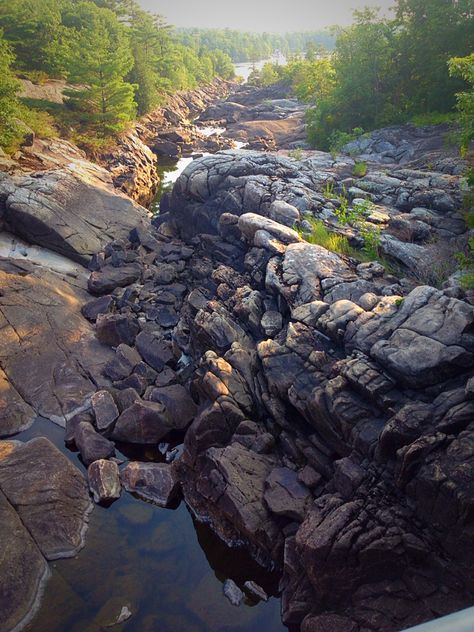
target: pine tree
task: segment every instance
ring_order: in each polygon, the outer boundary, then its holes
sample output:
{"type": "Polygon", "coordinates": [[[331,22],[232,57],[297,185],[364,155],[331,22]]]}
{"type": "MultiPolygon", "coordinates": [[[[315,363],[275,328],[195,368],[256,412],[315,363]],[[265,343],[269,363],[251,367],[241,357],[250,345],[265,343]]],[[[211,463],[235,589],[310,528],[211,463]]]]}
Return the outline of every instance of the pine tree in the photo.
{"type": "Polygon", "coordinates": [[[0,30],[0,147],[8,153],[16,148],[17,144],[22,140],[23,134],[21,129],[18,124],[17,118],[19,109],[19,103],[16,95],[20,87],[11,70],[11,64],[15,61],[10,47],[3,38],[0,30]]]}
{"type": "Polygon", "coordinates": [[[130,44],[124,29],[113,12],[107,9],[99,9],[87,2],[82,2],[77,9],[79,24],[72,44],[68,67],[68,78],[70,82],[78,84],[78,88],[67,93],[69,106],[80,114],[80,120],[84,127],[95,129],[100,136],[106,136],[122,130],[135,115],[136,105],[134,100],[135,86],[124,80],[133,67],[133,60],[130,44]]]}

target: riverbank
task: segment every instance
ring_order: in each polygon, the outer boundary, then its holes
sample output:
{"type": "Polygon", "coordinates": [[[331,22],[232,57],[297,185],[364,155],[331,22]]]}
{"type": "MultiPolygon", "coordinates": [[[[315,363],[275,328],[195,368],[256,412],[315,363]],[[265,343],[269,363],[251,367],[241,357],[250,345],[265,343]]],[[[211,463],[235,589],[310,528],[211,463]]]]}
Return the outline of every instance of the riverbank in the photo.
{"type": "MultiPolygon", "coordinates": [[[[312,151],[291,158],[274,152],[226,151],[193,160],[180,175],[152,225],[145,209],[119,191],[112,169],[92,165],[81,152],[61,140],[42,146],[35,158],[44,170],[0,179],[1,217],[6,258],[0,259],[1,385],[0,498],[7,548],[1,562],[2,612],[8,612],[8,629],[25,625],[45,595],[30,630],[94,629],[122,620],[126,630],[183,629],[249,632],[254,629],[353,632],[375,629],[390,632],[472,604],[470,518],[474,497],[469,485],[471,464],[466,451],[472,442],[474,297],[463,290],[455,276],[438,289],[415,278],[432,243],[458,248],[468,235],[461,219],[463,162],[446,152],[439,128],[419,133],[402,128],[381,131],[364,141],[368,173],[354,176],[355,158],[312,151]],[[379,261],[356,260],[363,247],[359,228],[343,228],[354,249],[341,255],[305,241],[315,219],[337,233],[343,190],[350,209],[362,195],[374,204],[367,221],[380,231],[384,254],[395,268],[379,261]],[[277,600],[280,596],[283,625],[276,620],[277,600]],[[89,491],[100,504],[92,513],[89,491]]],[[[234,123],[292,120],[296,105],[243,88],[212,106],[200,118],[217,124],[212,109],[242,113],[234,123]]]]}

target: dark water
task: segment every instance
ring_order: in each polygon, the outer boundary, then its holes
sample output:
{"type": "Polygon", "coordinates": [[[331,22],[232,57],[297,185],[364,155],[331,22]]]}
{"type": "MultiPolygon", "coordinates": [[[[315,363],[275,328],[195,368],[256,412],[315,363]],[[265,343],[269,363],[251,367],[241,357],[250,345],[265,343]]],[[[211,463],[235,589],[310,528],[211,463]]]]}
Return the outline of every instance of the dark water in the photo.
{"type": "Polygon", "coordinates": [[[157,169],[160,180],[159,186],[153,200],[150,205],[149,210],[155,215],[159,213],[160,201],[162,196],[165,192],[170,191],[179,176],[189,164],[193,161],[193,157],[187,156],[189,157],[182,157],[177,160],[174,160],[170,158],[161,158],[157,164],[157,169]]]}
{"type": "MultiPolygon", "coordinates": [[[[91,515],[84,549],[73,559],[56,561],[51,564],[52,576],[47,585],[40,610],[27,630],[31,632],[103,632],[115,621],[123,606],[127,606],[132,613],[131,619],[111,629],[126,632],[276,632],[287,630],[280,621],[278,598],[273,597],[267,602],[253,603],[249,600],[239,607],[233,607],[223,595],[222,582],[231,577],[241,588],[245,580],[254,579],[270,593],[276,593],[276,578],[264,573],[243,551],[228,549],[206,526],[195,524],[184,502],[175,510],[162,509],[137,499],[124,491],[122,497],[109,508],[95,507],[91,515]]],[[[38,436],[46,436],[81,469],[85,470],[77,455],[66,449],[63,442],[64,431],[47,420],[38,420],[33,427],[15,438],[26,440],[38,436]]]]}

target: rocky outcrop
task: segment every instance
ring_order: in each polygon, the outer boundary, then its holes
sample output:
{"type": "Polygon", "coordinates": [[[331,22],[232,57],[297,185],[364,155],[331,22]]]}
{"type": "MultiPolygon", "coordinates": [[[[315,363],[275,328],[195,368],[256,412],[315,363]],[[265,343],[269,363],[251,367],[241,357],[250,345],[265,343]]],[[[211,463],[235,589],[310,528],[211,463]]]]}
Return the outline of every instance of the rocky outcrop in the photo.
{"type": "MultiPolygon", "coordinates": [[[[174,187],[168,210],[151,226],[135,204],[140,219],[129,232],[113,225],[110,243],[101,240],[90,262],[88,280],[82,267],[49,269],[27,262],[1,260],[0,418],[2,437],[25,429],[38,414],[66,426],[65,438],[88,468],[88,481],[46,440],[0,443],[0,507],[7,528],[16,529],[0,565],[9,628],[26,623],[48,572],[45,560],[75,553],[82,545],[90,491],[96,502],[109,504],[125,490],[160,506],[175,507],[182,495],[195,518],[208,524],[228,545],[245,547],[261,565],[279,574],[284,624],[307,631],[392,632],[472,603],[472,516],[474,504],[472,458],[474,403],[474,309],[471,298],[457,288],[436,289],[388,272],[380,262],[361,262],[306,242],[301,235],[309,215],[361,245],[357,228],[337,225],[336,216],[344,190],[350,205],[367,196],[376,205],[367,220],[381,229],[383,249],[412,273],[420,266],[430,240],[436,237],[441,245],[466,236],[458,211],[461,201],[459,177],[448,171],[427,171],[414,164],[370,168],[362,179],[352,176],[354,160],[315,152],[302,160],[249,152],[225,152],[192,163],[174,187]],[[163,463],[139,462],[140,446],[158,446],[163,463]],[[127,455],[127,443],[134,458],[119,470],[116,449],[127,455]]],[[[33,177],[15,175],[10,181],[33,187],[32,203],[17,211],[5,180],[5,225],[38,243],[52,207],[33,177]],[[33,223],[38,191],[46,214],[33,223]],[[21,212],[27,212],[27,227],[18,222],[21,212]]],[[[79,262],[92,254],[69,229],[71,213],[44,241],[79,262]]],[[[64,176],[66,188],[72,175],[64,166],[36,179],[64,176]]],[[[225,594],[237,603],[243,597],[226,581],[225,594]]],[[[92,249],[95,220],[92,214],[88,239],[92,249]]],[[[171,126],[179,125],[172,110],[165,115],[171,126]]],[[[288,111],[291,102],[271,106],[288,111]]]]}
{"type": "Polygon", "coordinates": [[[130,230],[147,217],[146,211],[126,197],[118,195],[106,170],[102,169],[83,159],[73,159],[68,166],[24,175],[4,175],[0,182],[0,220],[5,229],[30,243],[48,248],[82,264],[87,264],[93,254],[102,249],[111,239],[128,236],[130,230]]]}
{"type": "Polygon", "coordinates": [[[250,149],[266,150],[289,149],[308,146],[306,141],[305,106],[292,97],[290,88],[287,83],[282,82],[268,88],[257,88],[245,85],[240,87],[227,98],[211,105],[200,116],[200,121],[210,121],[226,126],[225,136],[238,141],[246,143],[250,149]]]}
{"type": "Polygon", "coordinates": [[[439,277],[454,271],[454,253],[464,249],[467,239],[466,227],[462,214],[461,178],[447,173],[423,170],[419,167],[394,167],[382,169],[378,166],[369,166],[368,174],[359,178],[353,177],[354,160],[349,157],[340,156],[334,159],[328,154],[314,151],[301,161],[276,155],[249,151],[234,152],[226,151],[204,159],[194,161],[179,178],[173,190],[170,200],[171,219],[186,238],[202,232],[217,233],[223,209],[235,215],[250,212],[272,217],[272,203],[285,200],[303,220],[312,218],[322,220],[330,230],[347,235],[352,245],[360,248],[364,243],[356,225],[341,225],[336,214],[342,203],[348,204],[349,212],[357,205],[372,205],[364,217],[367,229],[380,236],[380,250],[398,265],[402,266],[420,282],[439,283],[439,277]]]}
{"type": "Polygon", "coordinates": [[[381,129],[365,134],[344,146],[343,152],[358,157],[359,159],[389,164],[402,164],[418,160],[423,169],[461,175],[466,168],[464,163],[459,158],[459,153],[455,143],[449,143],[449,136],[453,131],[453,127],[446,124],[440,125],[422,126],[411,124],[405,124],[381,129]]]}
{"type": "Polygon", "coordinates": [[[200,132],[194,123],[194,118],[212,102],[228,94],[234,84],[217,78],[212,83],[188,92],[178,92],[168,96],[165,104],[146,115],[128,131],[120,136],[115,145],[99,154],[98,160],[110,174],[114,185],[138,203],[148,207],[156,193],[160,181],[157,166],[162,159],[177,159],[182,155],[188,155],[193,152],[212,151],[231,146],[229,142],[215,136],[211,138],[200,132]]]}
{"type": "MultiPolygon", "coordinates": [[[[309,630],[324,630],[328,623],[337,631],[374,629],[391,632],[467,605],[473,600],[470,519],[473,503],[470,448],[474,410],[471,384],[474,374],[474,307],[451,293],[423,285],[412,289],[375,262],[359,263],[305,242],[289,227],[268,217],[277,194],[267,195],[251,214],[240,206],[236,215],[222,212],[229,185],[242,202],[248,181],[284,188],[300,177],[291,160],[224,153],[192,165],[175,190],[173,210],[149,231],[135,231],[130,241],[116,243],[95,260],[105,274],[114,256],[119,270],[133,258],[143,272],[128,286],[115,289],[105,317],[135,322],[135,338],[118,346],[105,372],[115,378],[110,390],[120,414],[109,436],[114,441],[146,443],[168,442],[177,430],[184,439],[184,451],[164,448],[174,470],[162,465],[130,464],[123,480],[126,488],[164,505],[179,484],[196,519],[207,522],[226,543],[246,546],[260,563],[281,573],[283,622],[309,630]],[[164,323],[160,313],[166,306],[177,318],[164,323]],[[173,231],[173,225],[193,239],[185,244],[173,231]],[[257,176],[248,176],[249,167],[259,169],[257,176]],[[278,173],[285,181],[270,179],[278,173]]],[[[297,217],[293,206],[276,205],[285,217],[297,217]]],[[[349,163],[337,161],[342,178],[349,163]]],[[[97,410],[90,421],[98,428],[97,410]]]]}

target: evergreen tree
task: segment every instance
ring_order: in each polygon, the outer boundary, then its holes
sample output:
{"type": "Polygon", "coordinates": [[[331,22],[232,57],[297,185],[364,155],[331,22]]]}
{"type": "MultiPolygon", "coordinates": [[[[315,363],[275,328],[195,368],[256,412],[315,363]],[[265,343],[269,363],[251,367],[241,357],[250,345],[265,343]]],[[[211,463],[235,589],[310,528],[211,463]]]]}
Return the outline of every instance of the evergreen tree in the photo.
{"type": "Polygon", "coordinates": [[[129,42],[124,28],[118,21],[116,16],[111,10],[97,8],[89,2],[80,2],[73,17],[77,25],[71,47],[71,53],[68,65],[68,80],[78,85],[77,89],[67,92],[69,106],[80,114],[80,121],[83,126],[94,129],[103,136],[119,131],[134,117],[136,110],[134,99],[135,87],[124,79],[133,67],[133,59],[129,42]]]}
{"type": "Polygon", "coordinates": [[[10,47],[4,39],[0,30],[0,147],[8,152],[12,151],[21,140],[23,136],[21,129],[18,124],[17,118],[19,114],[19,103],[16,95],[20,86],[13,74],[11,68],[14,58],[13,54],[10,47]]]}
{"type": "Polygon", "coordinates": [[[31,70],[40,71],[53,76],[60,76],[64,74],[66,57],[68,49],[68,35],[62,23],[62,11],[70,4],[70,0],[43,0],[39,1],[25,0],[0,0],[0,25],[6,38],[13,49],[16,60],[16,66],[23,70],[31,70]]]}

